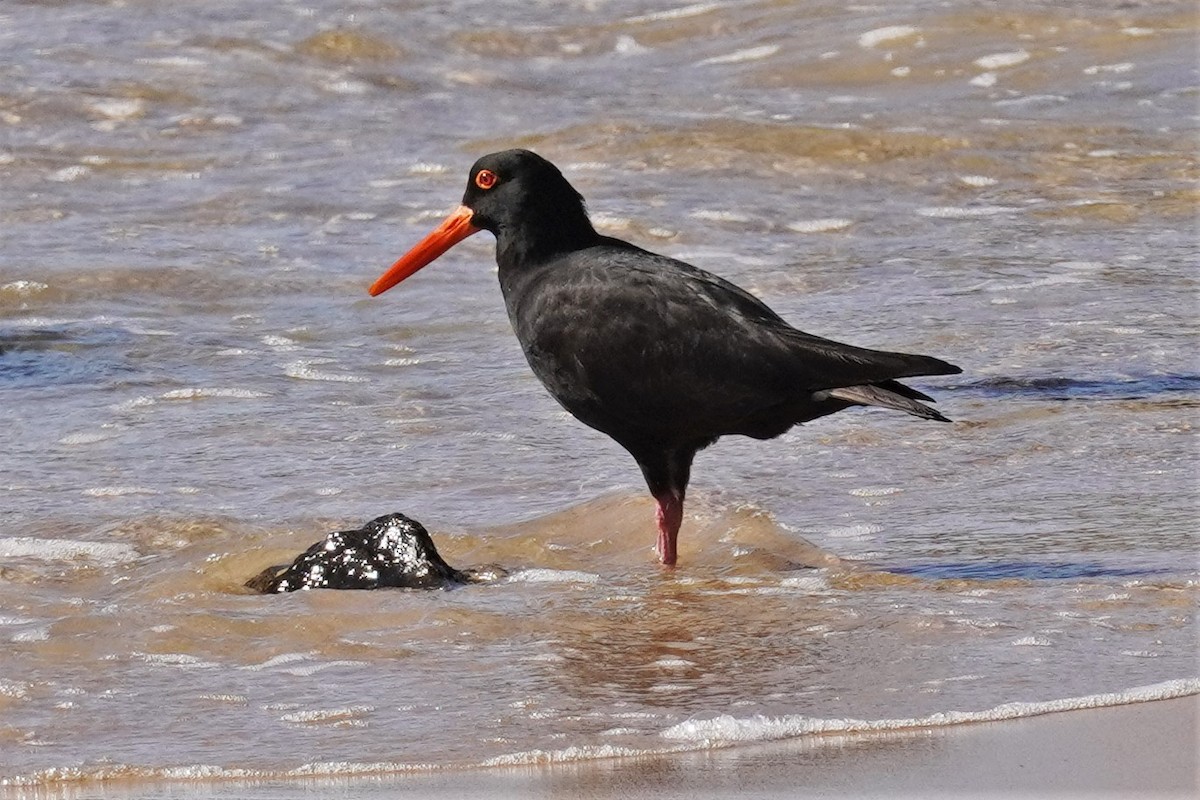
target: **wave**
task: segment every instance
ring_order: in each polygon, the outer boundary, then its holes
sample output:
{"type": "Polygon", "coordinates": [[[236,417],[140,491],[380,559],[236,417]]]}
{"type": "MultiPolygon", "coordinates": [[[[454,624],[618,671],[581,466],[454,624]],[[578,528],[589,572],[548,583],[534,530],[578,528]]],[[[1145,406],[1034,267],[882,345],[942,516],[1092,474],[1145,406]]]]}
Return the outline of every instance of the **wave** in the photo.
{"type": "MultiPolygon", "coordinates": [[[[947,711],[914,718],[863,720],[795,716],[739,718],[727,715],[705,720],[690,720],[665,728],[658,735],[665,742],[656,748],[607,745],[574,745],[555,750],[534,749],[497,756],[473,763],[440,764],[381,761],[371,762],[329,761],[310,762],[288,769],[259,769],[198,764],[152,768],[121,764],[43,769],[26,775],[0,778],[0,787],[23,787],[119,780],[188,782],[207,781],[249,781],[365,777],[406,774],[429,774],[500,767],[553,765],[602,760],[680,754],[776,740],[837,735],[839,740],[847,734],[867,737],[878,734],[900,733],[977,723],[1012,720],[1065,711],[1100,708],[1200,695],[1200,678],[1182,678],[1119,691],[1045,701],[1011,702],[980,711],[947,711]]],[[[359,713],[360,707],[337,712],[338,718],[359,713]]],[[[335,712],[325,712],[323,720],[335,712]]]]}
{"type": "Polygon", "coordinates": [[[1063,711],[1097,708],[1181,697],[1200,693],[1200,678],[1186,678],[1115,692],[1044,701],[1010,702],[981,711],[953,711],[939,712],[922,717],[874,720],[828,719],[791,715],[779,717],[756,716],[741,718],[726,715],[704,720],[690,720],[667,728],[659,734],[666,739],[692,742],[707,747],[834,733],[841,734],[903,731],[1024,718],[1063,711]]]}
{"type": "Polygon", "coordinates": [[[111,565],[133,561],[139,557],[138,551],[130,545],[122,543],[109,543],[52,538],[48,539],[40,539],[28,537],[13,537],[0,539],[0,559],[30,559],[42,561],[74,561],[83,559],[111,565]]]}

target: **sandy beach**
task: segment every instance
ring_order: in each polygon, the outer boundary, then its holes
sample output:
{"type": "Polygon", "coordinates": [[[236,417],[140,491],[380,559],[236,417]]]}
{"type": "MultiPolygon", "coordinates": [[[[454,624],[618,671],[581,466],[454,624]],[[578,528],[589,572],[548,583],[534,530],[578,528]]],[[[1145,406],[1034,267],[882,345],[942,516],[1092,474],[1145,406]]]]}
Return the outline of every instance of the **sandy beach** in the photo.
{"type": "Polygon", "coordinates": [[[431,774],[291,781],[63,785],[55,790],[18,790],[17,797],[60,798],[160,798],[266,800],[301,797],[354,798],[404,797],[577,798],[581,800],[707,798],[1006,796],[1037,797],[1195,797],[1200,786],[1199,695],[1184,698],[1042,715],[1018,720],[972,724],[902,733],[813,737],[712,751],[639,759],[607,759],[553,765],[487,769],[431,774]]]}

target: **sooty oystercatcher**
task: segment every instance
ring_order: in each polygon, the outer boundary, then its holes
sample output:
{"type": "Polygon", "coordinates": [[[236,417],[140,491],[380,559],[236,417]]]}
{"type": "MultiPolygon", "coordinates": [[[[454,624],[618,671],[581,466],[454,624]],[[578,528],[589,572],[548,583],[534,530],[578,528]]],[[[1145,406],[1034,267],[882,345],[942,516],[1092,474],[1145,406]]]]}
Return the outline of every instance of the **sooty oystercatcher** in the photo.
{"type": "Polygon", "coordinates": [[[482,156],[471,169],[463,202],[445,221],[390,268],[369,289],[375,296],[403,281],[469,235],[485,229],[495,235],[500,284],[511,323],[534,373],[562,406],[582,422],[610,436],[634,457],[657,503],[658,553],[661,563],[673,566],[686,489],[694,454],[726,434],[771,439],[799,424],[854,406],[882,406],[940,422],[948,419],[922,402],[933,399],[895,379],[960,373],[960,368],[933,357],[859,348],[796,330],[754,296],[712,273],[598,233],[590,222],[582,197],[553,164],[533,152],[517,149],[482,156]]]}

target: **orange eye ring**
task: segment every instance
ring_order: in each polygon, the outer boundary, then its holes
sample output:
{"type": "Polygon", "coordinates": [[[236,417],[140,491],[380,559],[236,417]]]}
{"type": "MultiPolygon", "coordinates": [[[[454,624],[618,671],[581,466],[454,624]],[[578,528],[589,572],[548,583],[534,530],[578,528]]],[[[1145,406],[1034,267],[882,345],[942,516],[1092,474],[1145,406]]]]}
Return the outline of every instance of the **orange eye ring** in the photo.
{"type": "Polygon", "coordinates": [[[493,171],[486,169],[481,169],[476,175],[474,181],[476,186],[484,190],[489,190],[498,182],[499,178],[493,171]]]}

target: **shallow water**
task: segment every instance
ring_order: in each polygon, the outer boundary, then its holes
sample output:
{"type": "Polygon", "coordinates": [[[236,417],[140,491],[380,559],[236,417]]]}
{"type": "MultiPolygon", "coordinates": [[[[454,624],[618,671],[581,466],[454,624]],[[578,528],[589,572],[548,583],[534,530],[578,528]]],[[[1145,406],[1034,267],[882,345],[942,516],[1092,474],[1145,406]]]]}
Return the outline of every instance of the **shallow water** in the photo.
{"type": "Polygon", "coordinates": [[[128,1],[15,3],[0,11],[0,227],[0,412],[6,444],[0,452],[0,778],[53,792],[74,777],[316,774],[442,768],[706,747],[774,735],[766,720],[929,720],[940,714],[1106,695],[1175,680],[1172,691],[1196,691],[1196,410],[1200,397],[1196,320],[1196,12],[1190,4],[1003,4],[999,10],[916,2],[852,9],[772,2],[544,4],[208,3],[195,9],[128,1]],[[520,144],[554,159],[586,197],[601,230],[721,273],[757,293],[800,328],[858,344],[934,354],[962,365],[964,375],[917,382],[957,424],[935,425],[878,411],[845,412],[766,443],[726,439],[698,456],[676,572],[653,565],[653,509],[630,457],[559,410],[528,371],[503,313],[488,236],[475,237],[387,296],[369,299],[364,287],[459,200],[468,166],[481,153],[520,144]],[[502,564],[509,579],[452,591],[248,595],[240,583],[332,531],[396,510],[425,522],[452,565],[502,564]]]}

